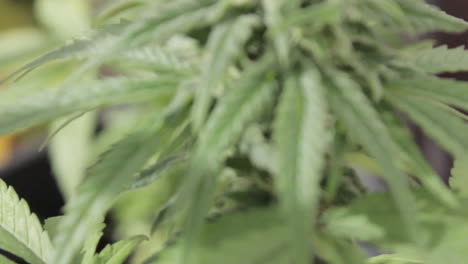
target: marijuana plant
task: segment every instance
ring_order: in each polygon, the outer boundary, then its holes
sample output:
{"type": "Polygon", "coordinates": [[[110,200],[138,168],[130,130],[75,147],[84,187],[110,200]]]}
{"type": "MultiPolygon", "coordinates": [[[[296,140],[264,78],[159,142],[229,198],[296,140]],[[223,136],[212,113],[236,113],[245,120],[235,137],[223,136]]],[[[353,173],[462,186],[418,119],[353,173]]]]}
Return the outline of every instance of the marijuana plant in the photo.
{"type": "Polygon", "coordinates": [[[467,192],[463,168],[458,168],[450,190],[442,183],[420,153],[404,123],[407,116],[461,162],[468,147],[465,117],[457,108],[468,109],[468,83],[437,77],[435,73],[468,70],[468,53],[461,48],[434,47],[433,42],[417,39],[421,33],[436,30],[459,32],[468,29],[467,23],[419,0],[275,0],[191,0],[157,1],[130,0],[116,2],[96,20],[99,25],[94,31],[46,54],[22,67],[7,79],[21,77],[47,63],[61,63],[74,69],[59,85],[32,90],[22,89],[21,79],[1,94],[0,134],[5,134],[62,118],[64,126],[88,112],[123,104],[122,108],[112,108],[118,118],[127,115],[128,125],[108,125],[92,140],[103,146],[120,137],[96,158],[79,187],[69,197],[62,216],[46,221],[47,234],[11,189],[1,184],[0,245],[4,263],[14,263],[17,258],[33,264],[122,263],[133,250],[143,263],[297,263],[361,264],[366,263],[464,263],[468,257],[468,219],[463,205],[467,192]],[[142,233],[125,239],[95,254],[106,213],[113,208],[122,215],[130,215],[135,205],[145,207],[140,221],[145,223],[142,233]],[[388,186],[388,192],[372,193],[364,189],[355,170],[366,170],[382,178],[388,186]],[[364,242],[393,254],[368,259],[357,242],[364,242]],[[116,198],[134,193],[133,198],[123,201],[116,198]]]}

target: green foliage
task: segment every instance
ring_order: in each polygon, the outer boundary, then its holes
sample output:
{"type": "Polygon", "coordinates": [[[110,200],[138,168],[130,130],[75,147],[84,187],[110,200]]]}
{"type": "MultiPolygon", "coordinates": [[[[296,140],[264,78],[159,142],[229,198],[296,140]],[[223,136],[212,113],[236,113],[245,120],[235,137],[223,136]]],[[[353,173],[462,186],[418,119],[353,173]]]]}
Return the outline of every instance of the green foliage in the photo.
{"type": "Polygon", "coordinates": [[[202,68],[202,76],[199,85],[200,92],[195,99],[193,111],[194,129],[198,129],[205,120],[207,110],[213,91],[217,88],[224,78],[224,76],[234,60],[242,50],[243,46],[252,33],[252,28],[259,22],[257,17],[250,15],[240,17],[235,21],[227,21],[225,25],[220,25],[210,34],[205,55],[202,68]]]}
{"type": "Polygon", "coordinates": [[[436,101],[466,109],[468,109],[465,90],[468,87],[466,83],[450,79],[435,78],[431,76],[419,76],[415,78],[403,81],[399,80],[392,80],[388,85],[399,90],[404,90],[405,93],[409,93],[415,96],[428,97],[436,101]]]}
{"type": "Polygon", "coordinates": [[[438,142],[450,152],[456,155],[463,155],[468,147],[467,141],[468,135],[462,131],[468,126],[463,120],[449,111],[443,108],[438,108],[437,105],[430,105],[433,103],[423,103],[424,101],[420,98],[408,96],[404,97],[400,96],[397,97],[392,95],[388,97],[393,105],[404,111],[416,122],[431,136],[438,140],[438,142]]]}
{"type": "Polygon", "coordinates": [[[99,161],[89,170],[88,177],[80,187],[78,191],[77,198],[71,201],[65,209],[67,214],[61,223],[58,231],[58,235],[54,239],[57,246],[57,250],[53,260],[58,263],[65,263],[70,262],[79,250],[81,245],[92,228],[100,223],[104,219],[105,213],[111,206],[117,195],[124,190],[131,182],[135,175],[148,161],[157,149],[164,152],[164,147],[168,146],[172,139],[177,135],[177,131],[181,125],[179,115],[163,118],[150,118],[143,124],[141,129],[132,134],[126,136],[107,152],[103,154],[99,161]],[[168,121],[167,118],[177,119],[168,121]]]}
{"type": "Polygon", "coordinates": [[[414,64],[418,68],[428,73],[453,72],[466,71],[468,68],[468,58],[463,46],[451,49],[444,45],[435,48],[429,47],[417,50],[413,49],[409,50],[407,55],[404,56],[404,59],[409,63],[414,64]]]}
{"type": "MultiPolygon", "coordinates": [[[[207,223],[202,233],[194,246],[194,259],[192,263],[196,264],[207,263],[225,263],[229,264],[242,263],[250,264],[259,263],[283,263],[287,258],[289,249],[285,226],[283,224],[276,211],[272,208],[264,209],[249,209],[245,212],[240,211],[227,214],[214,219],[207,223]]],[[[183,243],[180,238],[169,244],[167,250],[162,251],[152,257],[148,262],[152,264],[177,263],[178,251],[183,243]]]]}
{"type": "Polygon", "coordinates": [[[277,183],[278,195],[283,204],[285,214],[290,215],[291,237],[297,263],[310,263],[310,246],[312,239],[312,230],[319,201],[318,193],[320,189],[320,183],[324,161],[321,157],[323,156],[327,146],[329,135],[326,129],[327,108],[325,104],[325,98],[323,85],[318,74],[308,69],[297,77],[293,72],[290,78],[285,81],[283,94],[281,96],[276,118],[274,139],[278,153],[278,168],[275,176],[277,183]]]}
{"type": "Polygon", "coordinates": [[[409,17],[408,19],[415,29],[420,32],[426,32],[430,30],[444,31],[451,32],[462,32],[466,30],[467,23],[463,20],[458,18],[447,15],[444,11],[441,10],[436,7],[427,4],[422,0],[408,1],[402,0],[398,0],[396,1],[403,11],[409,17]]]}
{"type": "Polygon", "coordinates": [[[379,118],[376,112],[364,96],[358,91],[359,87],[344,75],[342,80],[340,75],[337,80],[340,89],[333,94],[332,105],[339,116],[343,121],[352,134],[369,152],[376,160],[383,169],[383,173],[389,187],[393,194],[396,205],[400,211],[403,221],[403,225],[408,235],[415,240],[414,231],[415,226],[412,215],[414,215],[413,201],[405,178],[392,162],[392,157],[396,152],[396,147],[394,142],[386,127],[379,118]]]}
{"type": "Polygon", "coordinates": [[[95,255],[91,261],[84,263],[99,264],[122,264],[128,257],[134,249],[136,247],[143,241],[147,238],[144,236],[136,236],[131,238],[119,241],[114,244],[106,246],[99,254],[95,255]]]}
{"type": "MultiPolygon", "coordinates": [[[[402,223],[399,219],[398,212],[394,206],[381,206],[388,203],[391,198],[386,194],[370,194],[356,200],[349,207],[331,209],[332,217],[338,215],[339,223],[352,218],[365,217],[372,225],[355,225],[352,233],[342,234],[351,237],[358,237],[363,241],[368,241],[382,249],[399,253],[388,256],[382,256],[371,259],[368,263],[429,263],[434,264],[443,262],[454,263],[462,262],[467,257],[466,244],[462,242],[467,230],[465,213],[448,209],[434,200],[425,192],[421,190],[415,190],[418,214],[414,216],[419,226],[416,231],[419,241],[415,243],[408,241],[404,230],[400,228],[402,223]],[[370,231],[380,231],[378,236],[369,236],[370,231]],[[367,238],[361,236],[362,233],[368,234],[367,238]]],[[[331,223],[337,220],[331,219],[331,223]]]]}
{"type": "Polygon", "coordinates": [[[108,79],[104,81],[93,81],[67,87],[62,87],[47,91],[39,91],[34,94],[20,98],[15,102],[10,102],[0,119],[0,134],[5,134],[15,130],[23,129],[55,119],[59,117],[78,112],[85,112],[108,105],[118,103],[131,102],[135,100],[149,100],[168,92],[175,86],[177,86],[177,80],[157,77],[148,79],[130,79],[122,77],[108,79]]]}
{"type": "Polygon", "coordinates": [[[49,262],[51,254],[53,250],[48,234],[44,231],[39,221],[35,215],[31,213],[27,204],[24,200],[20,199],[14,190],[6,186],[4,182],[0,180],[0,241],[0,249],[8,251],[31,264],[44,264],[49,262]]]}
{"type": "MultiPolygon", "coordinates": [[[[464,82],[440,78],[431,74],[467,70],[466,53],[462,48],[433,47],[417,40],[417,34],[433,30],[459,32],[468,29],[468,23],[450,16],[421,0],[292,0],[288,1],[232,0],[185,0],[167,1],[111,1],[94,24],[100,26],[83,37],[79,37],[25,65],[5,79],[22,78],[0,94],[0,135],[52,122],[54,128],[50,134],[52,159],[67,200],[63,216],[47,220],[45,226],[54,242],[54,249],[37,220],[11,190],[0,184],[1,209],[0,214],[0,248],[31,263],[72,264],[122,263],[133,253],[131,263],[204,263],[299,263],[363,264],[367,258],[357,242],[364,242],[393,254],[367,259],[368,264],[423,263],[427,264],[462,263],[467,259],[466,236],[468,219],[462,205],[466,199],[464,159],[468,145],[465,117],[452,106],[468,108],[468,85],[464,82]],[[420,153],[401,117],[403,112],[457,159],[451,189],[444,185],[420,153]],[[104,219],[109,212],[117,224],[115,236],[119,241],[96,253],[104,219]],[[388,188],[380,194],[370,194],[362,175],[367,173],[381,177],[388,188]],[[94,136],[95,114],[99,115],[103,130],[94,136]],[[418,43],[409,44],[403,35],[409,36],[418,43]]],[[[44,23],[54,29],[52,17],[44,23]]],[[[10,263],[0,255],[0,262],[10,263]]]]}
{"type": "Polygon", "coordinates": [[[450,180],[450,185],[454,190],[455,191],[459,193],[460,195],[465,196],[468,194],[468,187],[467,189],[468,183],[467,185],[468,176],[466,167],[468,165],[466,156],[462,156],[460,157],[456,157],[455,162],[454,160],[454,165],[451,171],[452,177],[450,180]]]}
{"type": "MultiPolygon", "coordinates": [[[[91,141],[95,126],[96,120],[96,113],[92,112],[79,117],[67,126],[59,131],[60,133],[51,135],[52,139],[49,146],[50,158],[51,156],[53,170],[63,195],[67,199],[75,195],[76,188],[79,184],[86,174],[86,170],[90,156],[91,141]],[[71,147],[74,151],[72,152],[68,151],[71,147]]],[[[63,122],[57,121],[52,125],[52,129],[59,129],[63,122]]]]}
{"type": "Polygon", "coordinates": [[[421,263],[421,261],[403,257],[401,256],[389,254],[385,254],[383,255],[377,256],[370,259],[368,263],[371,264],[416,264],[421,263]]]}

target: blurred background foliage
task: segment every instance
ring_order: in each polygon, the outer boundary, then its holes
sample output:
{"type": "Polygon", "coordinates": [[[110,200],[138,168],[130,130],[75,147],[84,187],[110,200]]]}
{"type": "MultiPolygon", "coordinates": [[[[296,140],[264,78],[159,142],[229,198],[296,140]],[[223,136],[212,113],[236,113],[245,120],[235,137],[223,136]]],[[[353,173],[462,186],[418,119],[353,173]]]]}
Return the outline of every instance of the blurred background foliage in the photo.
{"type": "MultiPolygon", "coordinates": [[[[85,170],[98,157],[101,152],[118,139],[132,127],[139,118],[142,106],[125,105],[99,113],[93,112],[61,119],[46,127],[37,127],[13,136],[0,137],[0,176],[17,190],[20,196],[28,200],[32,210],[43,220],[60,213],[60,208],[67,199],[73,195],[76,186],[84,176],[85,170]],[[51,194],[58,191],[45,185],[54,185],[44,177],[52,177],[51,170],[63,200],[51,194]],[[25,162],[36,156],[43,156],[47,152],[47,158],[41,158],[39,163],[46,163],[51,165],[38,167],[37,163],[25,162]],[[8,168],[17,163],[32,168],[19,171],[8,168]],[[44,141],[47,142],[45,149],[37,153],[44,141]],[[42,193],[38,194],[36,189],[41,189],[42,193]],[[50,199],[61,200],[53,203],[50,199]],[[28,185],[25,189],[20,185],[28,185]],[[37,192],[32,195],[27,192],[37,192]]],[[[114,10],[112,5],[123,1],[82,0],[0,0],[0,79],[47,51],[58,47],[71,39],[84,35],[92,30],[92,26],[107,21],[108,17],[118,20],[132,17],[132,11],[114,10]]],[[[102,243],[137,234],[148,233],[155,218],[172,193],[177,179],[166,176],[156,184],[123,194],[117,202],[107,222],[108,226],[105,232],[107,236],[102,243]]],[[[15,98],[36,89],[56,89],[80,62],[78,58],[76,62],[53,62],[32,71],[15,83],[15,98]]],[[[146,252],[144,247],[134,254],[136,259],[144,258],[155,251],[146,252]]],[[[104,67],[92,74],[91,78],[113,73],[104,67]]],[[[14,99],[2,97],[0,101],[0,105],[9,102],[14,99]]],[[[153,250],[158,241],[153,239],[154,243],[146,247],[153,250]]],[[[129,1],[134,8],[141,1],[129,1]]],[[[158,101],[152,105],[143,107],[158,108],[158,101]]],[[[160,232],[154,236],[160,236],[162,242],[165,238],[160,232]]],[[[9,89],[6,85],[0,84],[0,89],[9,89]]]]}
{"type": "MultiPolygon", "coordinates": [[[[71,37],[70,32],[78,33],[89,28],[89,3],[86,1],[74,1],[36,0],[37,1],[19,0],[0,0],[0,78],[5,76],[10,73],[23,64],[45,51],[61,43],[63,40],[71,37]]],[[[63,73],[67,72],[67,68],[59,63],[41,68],[37,73],[34,73],[21,81],[21,89],[18,89],[18,94],[34,89],[38,89],[51,86],[63,77],[63,73]]],[[[19,136],[9,136],[0,138],[0,164],[5,165],[12,155],[13,141],[19,136]]],[[[29,134],[27,132],[25,137],[35,136],[39,130],[29,134]]],[[[11,98],[2,98],[1,102],[6,102],[11,98]]]]}
{"type": "MultiPolygon", "coordinates": [[[[53,172],[64,200],[73,195],[75,187],[84,175],[85,169],[105,147],[112,143],[132,125],[139,111],[129,106],[121,109],[110,110],[103,114],[90,113],[77,117],[76,116],[57,121],[48,127],[40,127],[12,136],[0,137],[0,167],[11,166],[12,156],[33,156],[38,155],[39,144],[47,138],[47,134],[60,130],[50,141],[46,149],[53,172]],[[100,133],[96,134],[99,121],[100,133]]],[[[92,16],[101,13],[100,19],[105,20],[107,15],[113,12],[112,7],[106,6],[106,1],[68,0],[0,0],[0,79],[6,76],[14,70],[48,50],[59,46],[71,38],[82,35],[91,30],[92,16]]],[[[134,192],[127,193],[118,201],[109,223],[115,237],[107,238],[111,240],[149,230],[154,217],[153,210],[146,210],[149,205],[153,206],[159,199],[161,205],[167,201],[164,193],[169,197],[172,183],[162,181],[156,186],[150,186],[134,192]],[[140,196],[150,197],[156,193],[155,189],[166,190],[158,197],[146,198],[147,204],[141,202],[140,196]]],[[[40,68],[27,75],[15,84],[16,97],[35,89],[52,89],[68,75],[77,63],[54,62],[40,68]]],[[[39,212],[39,216],[44,219],[53,215],[40,214],[43,210],[34,206],[34,201],[42,198],[37,197],[32,197],[31,209],[39,212]]],[[[0,98],[0,104],[10,101],[14,98],[0,98]]],[[[102,71],[94,74],[108,74],[104,68],[102,71]]],[[[24,161],[25,157],[17,157],[20,162],[24,161]]],[[[39,171],[36,173],[47,173],[47,171],[39,171]]]]}
{"type": "MultiPolygon", "coordinates": [[[[32,1],[0,0],[0,52],[5,55],[8,51],[4,52],[6,47],[10,46],[10,44],[4,44],[12,39],[8,35],[8,33],[18,29],[19,28],[26,28],[31,27],[34,23],[32,8],[32,1]]],[[[9,159],[12,147],[12,136],[8,136],[4,137],[0,137],[0,166],[5,165],[8,160],[9,159]]],[[[0,70],[0,76],[6,73],[0,70]]]]}
{"type": "Polygon", "coordinates": [[[0,30],[7,30],[15,27],[28,26],[33,25],[34,21],[32,6],[33,2],[32,0],[2,0],[0,6],[1,4],[0,15],[1,13],[0,20],[0,30]]]}

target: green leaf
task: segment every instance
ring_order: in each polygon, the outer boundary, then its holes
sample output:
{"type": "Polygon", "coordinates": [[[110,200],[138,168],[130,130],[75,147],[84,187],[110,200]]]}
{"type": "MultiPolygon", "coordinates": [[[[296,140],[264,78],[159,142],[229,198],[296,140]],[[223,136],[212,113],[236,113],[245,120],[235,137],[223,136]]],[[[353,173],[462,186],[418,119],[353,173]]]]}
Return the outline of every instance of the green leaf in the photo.
{"type": "Polygon", "coordinates": [[[93,259],[97,250],[97,246],[103,235],[103,229],[105,228],[105,224],[102,223],[95,226],[94,227],[90,233],[91,235],[86,239],[84,243],[81,251],[82,255],[81,264],[93,264],[93,259]]]}
{"type": "MultiPolygon", "coordinates": [[[[418,213],[415,218],[418,223],[418,243],[413,242],[409,243],[405,242],[405,231],[401,229],[401,223],[396,208],[389,206],[388,202],[391,198],[387,193],[379,193],[369,194],[355,201],[350,205],[342,209],[349,213],[348,217],[355,215],[365,215],[373,223],[385,230],[385,238],[371,242],[380,248],[395,252],[401,261],[396,263],[417,263],[434,264],[446,262],[449,263],[462,263],[467,257],[467,244],[462,242],[466,236],[468,231],[466,215],[462,214],[458,211],[449,210],[444,206],[436,202],[422,190],[415,190],[418,205],[417,209],[418,213]]],[[[388,259],[384,257],[376,258],[372,263],[387,263],[385,262],[378,262],[388,259]]]]}
{"type": "Polygon", "coordinates": [[[376,160],[383,170],[383,175],[390,188],[396,206],[404,223],[403,228],[410,239],[415,239],[414,202],[408,184],[406,177],[398,170],[393,161],[398,149],[384,124],[379,118],[378,114],[374,108],[363,94],[355,82],[347,76],[336,73],[333,77],[338,89],[332,89],[333,93],[331,97],[332,107],[335,113],[344,124],[351,134],[376,160]]]}
{"type": "Polygon", "coordinates": [[[18,263],[14,261],[9,259],[10,258],[5,257],[2,255],[0,255],[0,263],[5,264],[16,264],[18,263]]]}
{"type": "Polygon", "coordinates": [[[195,130],[199,130],[205,121],[213,92],[217,88],[221,85],[228,68],[232,65],[236,58],[244,50],[244,45],[250,37],[255,26],[259,24],[259,18],[254,15],[244,15],[239,17],[233,21],[229,21],[217,26],[210,34],[207,46],[203,60],[201,78],[198,88],[198,93],[195,100],[192,112],[193,124],[195,130]]]}
{"type": "Polygon", "coordinates": [[[420,260],[410,258],[398,255],[399,254],[383,254],[385,255],[381,255],[373,257],[368,260],[368,264],[421,264],[425,263],[420,260]]]}
{"type": "Polygon", "coordinates": [[[146,169],[140,172],[135,180],[128,188],[132,189],[144,187],[150,184],[161,177],[166,169],[173,166],[174,163],[178,163],[187,160],[183,155],[178,155],[176,156],[171,156],[164,159],[160,160],[146,169]]]}
{"type": "Polygon", "coordinates": [[[290,58],[289,58],[291,46],[289,32],[281,30],[280,26],[284,23],[285,18],[283,13],[286,1],[273,1],[263,0],[262,4],[265,14],[265,21],[268,30],[269,36],[272,40],[280,65],[287,66],[289,63],[290,58]]]}
{"type": "Polygon", "coordinates": [[[27,262],[33,264],[45,264],[49,263],[49,257],[54,252],[48,235],[43,229],[36,215],[32,214],[27,204],[24,200],[20,199],[14,190],[6,185],[1,179],[0,182],[0,248],[23,259],[27,262]]]}
{"type": "Polygon", "coordinates": [[[191,1],[181,0],[179,1],[171,1],[164,4],[153,6],[141,14],[139,19],[131,23],[123,29],[115,39],[108,41],[93,43],[97,50],[94,56],[89,58],[78,70],[76,70],[69,80],[74,81],[80,77],[89,70],[97,67],[105,61],[112,58],[116,54],[133,47],[137,47],[149,43],[163,43],[172,37],[178,34],[182,34],[194,29],[206,25],[212,19],[214,19],[213,15],[219,6],[213,4],[214,0],[198,1],[191,1]]]}
{"type": "Polygon", "coordinates": [[[342,16],[342,7],[340,1],[325,1],[309,6],[305,8],[300,8],[295,10],[289,15],[285,17],[285,19],[279,27],[278,31],[284,31],[293,28],[294,26],[298,26],[306,24],[313,24],[314,29],[320,28],[322,26],[328,24],[332,24],[339,21],[342,16]],[[313,21],[309,18],[314,17],[313,21]]]}
{"type": "Polygon", "coordinates": [[[111,245],[107,245],[99,254],[94,257],[90,264],[121,264],[125,261],[135,248],[145,240],[149,239],[145,236],[139,235],[141,236],[135,236],[115,243],[111,245]]]}
{"type": "Polygon", "coordinates": [[[461,157],[455,157],[455,159],[453,167],[451,170],[451,178],[449,179],[450,187],[458,193],[464,196],[468,195],[468,158],[467,156],[463,156],[461,157]]]}
{"type": "Polygon", "coordinates": [[[216,1],[211,0],[199,1],[194,1],[178,0],[154,6],[142,14],[142,19],[135,21],[133,25],[127,28],[119,37],[119,41],[112,46],[119,49],[124,48],[128,48],[128,46],[119,46],[123,44],[135,46],[152,41],[157,43],[161,43],[175,35],[184,33],[196,28],[207,24],[213,17],[213,12],[217,10],[216,1]]]}
{"type": "Polygon", "coordinates": [[[183,39],[180,38],[171,40],[174,42],[179,42],[178,45],[190,46],[172,50],[166,47],[155,46],[155,45],[140,47],[128,50],[114,57],[118,63],[129,64],[134,67],[145,68],[155,71],[159,73],[166,73],[191,75],[196,72],[198,65],[198,57],[194,55],[199,51],[189,43],[190,39],[183,39]]]}
{"type": "Polygon", "coordinates": [[[21,77],[38,67],[46,63],[57,60],[76,60],[88,58],[91,56],[95,56],[100,53],[98,48],[115,39],[115,34],[123,30],[129,23],[128,21],[124,21],[118,24],[108,25],[92,33],[87,37],[79,38],[69,42],[64,45],[53,50],[28,63],[9,75],[4,80],[0,80],[0,84],[18,75],[21,77]]]}
{"type": "Polygon", "coordinates": [[[125,50],[131,47],[137,47],[150,41],[162,42],[178,33],[183,33],[202,24],[205,24],[208,19],[213,18],[209,15],[215,7],[211,6],[212,1],[194,2],[189,2],[183,1],[172,1],[166,4],[157,6],[158,11],[154,13],[154,6],[142,14],[139,19],[133,22],[123,21],[118,24],[107,25],[101,29],[94,32],[89,36],[78,39],[71,43],[67,44],[48,53],[31,62],[9,75],[4,81],[9,79],[19,74],[24,75],[42,64],[59,59],[87,59],[86,63],[76,70],[70,78],[73,82],[85,72],[99,65],[125,50]]]}
{"type": "Polygon", "coordinates": [[[426,3],[422,0],[395,0],[400,6],[415,29],[419,32],[435,31],[460,32],[464,31],[468,29],[468,23],[463,20],[450,15],[441,10],[437,7],[426,3]]]}
{"type": "Polygon", "coordinates": [[[58,228],[57,228],[60,222],[63,218],[63,216],[56,216],[54,217],[50,217],[44,220],[44,229],[52,240],[54,239],[57,234],[58,228]]]}
{"type": "Polygon", "coordinates": [[[399,156],[402,162],[402,165],[408,169],[410,174],[419,179],[424,187],[441,202],[452,209],[459,208],[460,204],[454,195],[452,191],[448,189],[444,182],[441,180],[440,176],[436,174],[424,157],[412,137],[410,133],[403,123],[398,120],[391,120],[387,122],[395,125],[390,127],[390,131],[395,139],[396,144],[399,148],[399,156]]]}
{"type": "Polygon", "coordinates": [[[322,216],[322,220],[325,224],[325,231],[338,237],[346,237],[363,241],[370,241],[380,239],[384,237],[384,230],[380,227],[374,223],[369,220],[366,215],[360,214],[350,215],[346,210],[346,208],[333,208],[326,211],[322,216]]]}
{"type": "Polygon", "coordinates": [[[240,150],[243,154],[247,155],[249,159],[255,167],[269,172],[274,173],[276,166],[276,158],[275,154],[273,150],[273,146],[269,143],[265,137],[261,128],[257,123],[248,127],[243,134],[242,139],[239,146],[240,150]]]}
{"type": "Polygon", "coordinates": [[[177,86],[177,81],[172,78],[157,77],[149,79],[131,79],[124,77],[117,77],[104,80],[92,81],[89,82],[51,90],[39,91],[35,93],[21,98],[15,102],[0,107],[1,112],[0,117],[0,135],[23,129],[52,120],[59,117],[79,111],[88,111],[96,108],[119,103],[146,100],[151,100],[166,91],[170,91],[177,86]]]}
{"type": "Polygon", "coordinates": [[[467,217],[459,218],[440,216],[438,217],[445,217],[446,226],[441,227],[445,229],[441,232],[439,230],[439,235],[435,239],[434,246],[430,248],[421,257],[424,263],[426,264],[453,263],[463,263],[468,257],[468,244],[464,242],[468,234],[467,217]]]}
{"type": "Polygon", "coordinates": [[[89,29],[90,25],[91,4],[85,1],[78,0],[62,1],[58,2],[47,0],[38,0],[34,6],[35,16],[39,23],[50,32],[60,38],[69,38],[84,31],[89,29]],[[69,23],[63,23],[63,21],[69,21],[69,23]]]}
{"type": "Polygon", "coordinates": [[[232,82],[231,86],[215,107],[207,122],[206,126],[200,131],[199,143],[196,149],[201,152],[213,153],[211,155],[219,156],[219,152],[225,149],[236,141],[241,135],[245,127],[250,123],[258,118],[273,105],[274,95],[277,90],[277,86],[270,71],[272,68],[273,61],[271,56],[265,55],[266,57],[251,65],[239,79],[232,82]]]}
{"type": "MultiPolygon", "coordinates": [[[[262,263],[283,264],[288,262],[289,243],[285,239],[287,230],[284,227],[276,211],[270,207],[266,209],[250,209],[244,212],[236,212],[222,216],[206,224],[204,229],[193,250],[196,257],[193,260],[192,264],[215,264],[219,263],[228,264],[258,264],[262,263]]],[[[175,245],[167,247],[145,263],[152,264],[169,264],[176,263],[185,238],[184,233],[181,238],[182,241],[177,241],[175,245]]]]}
{"type": "Polygon", "coordinates": [[[125,137],[103,155],[97,163],[89,169],[87,177],[78,190],[76,197],[67,204],[65,208],[66,215],[59,228],[60,232],[54,241],[58,247],[52,263],[61,264],[69,263],[77,253],[90,230],[102,221],[107,211],[112,205],[118,194],[131,184],[137,172],[141,170],[151,157],[164,149],[172,141],[174,132],[182,125],[186,110],[174,116],[160,116],[144,120],[143,125],[135,129],[133,133],[125,137]]]}
{"type": "Polygon", "coordinates": [[[389,102],[399,109],[407,113],[411,119],[421,127],[428,135],[432,137],[443,147],[448,151],[456,156],[463,155],[468,150],[468,134],[464,132],[468,129],[468,125],[460,118],[448,110],[440,107],[420,98],[409,96],[405,93],[397,92],[393,92],[386,95],[389,102]]]}
{"type": "Polygon", "coordinates": [[[420,263],[434,264],[446,261],[449,263],[458,263],[463,262],[462,259],[467,257],[467,244],[462,242],[468,230],[466,223],[466,216],[458,211],[454,211],[447,208],[434,200],[424,191],[420,189],[415,189],[414,193],[417,201],[417,213],[414,217],[418,224],[416,231],[418,236],[417,243],[411,242],[407,243],[405,231],[401,227],[402,223],[399,218],[397,209],[388,202],[392,199],[387,193],[378,193],[368,194],[356,200],[341,210],[348,213],[347,217],[353,217],[357,215],[364,215],[372,223],[379,226],[385,233],[385,237],[381,239],[370,240],[369,242],[381,249],[396,253],[407,260],[420,260],[420,263]]]}
{"type": "Polygon", "coordinates": [[[468,71],[468,51],[464,50],[464,46],[460,46],[456,48],[449,49],[446,45],[442,45],[434,48],[433,47],[422,49],[414,50],[414,49],[402,55],[405,62],[410,63],[422,70],[428,73],[453,72],[468,71]]]}
{"type": "Polygon", "coordinates": [[[97,16],[95,24],[97,25],[101,25],[109,19],[110,19],[123,12],[137,7],[143,6],[148,2],[150,1],[146,0],[120,0],[118,1],[113,1],[106,3],[106,6],[101,10],[97,16]]]}
{"type": "MultiPolygon", "coordinates": [[[[96,117],[97,117],[95,112],[90,112],[80,117],[61,130],[52,140],[48,150],[48,153],[50,158],[53,171],[58,184],[63,195],[67,200],[75,194],[77,187],[85,175],[85,171],[88,165],[90,159],[91,149],[91,140],[95,130],[96,117]]],[[[56,121],[52,127],[57,127],[58,123],[56,121]]]]}
{"type": "Polygon", "coordinates": [[[296,76],[287,79],[284,85],[284,90],[281,97],[274,126],[274,137],[279,165],[275,180],[279,198],[283,205],[284,214],[289,222],[293,244],[295,262],[304,264],[311,263],[312,259],[311,251],[312,241],[311,241],[318,203],[320,199],[320,181],[322,177],[322,168],[324,164],[324,156],[329,136],[326,126],[327,112],[323,85],[318,74],[311,69],[301,74],[300,79],[296,76]]]}
{"type": "Polygon", "coordinates": [[[211,115],[206,124],[200,132],[198,142],[195,148],[188,175],[180,191],[177,204],[179,208],[188,208],[184,231],[187,231],[187,258],[192,241],[196,238],[202,224],[202,220],[208,211],[216,180],[216,175],[225,157],[224,152],[229,146],[236,142],[241,135],[244,128],[267,110],[273,103],[273,98],[276,88],[276,83],[266,76],[273,63],[270,55],[251,66],[239,79],[238,83],[233,82],[232,86],[227,94],[223,96],[211,115]]]}
{"type": "Polygon", "coordinates": [[[317,255],[319,256],[328,263],[339,264],[362,264],[365,260],[365,256],[361,248],[352,241],[343,238],[335,237],[330,234],[325,233],[320,235],[320,237],[316,238],[315,244],[317,245],[317,255]]]}
{"type": "MultiPolygon", "coordinates": [[[[0,34],[2,41],[0,44],[0,63],[3,73],[9,64],[17,63],[24,60],[30,56],[38,52],[42,52],[45,47],[51,44],[46,32],[36,27],[15,27],[14,29],[2,30],[0,34]]],[[[1,84],[1,77],[0,82],[1,84]]]]}
{"type": "Polygon", "coordinates": [[[407,20],[408,18],[398,4],[398,3],[393,0],[374,1],[370,0],[366,0],[362,1],[356,1],[358,2],[362,2],[375,8],[374,12],[379,13],[382,15],[387,15],[391,17],[395,22],[401,26],[408,26],[407,24],[407,20]]]}
{"type": "MultiPolygon", "coordinates": [[[[361,198],[355,200],[347,207],[330,209],[329,214],[336,215],[337,213],[342,222],[347,220],[361,217],[370,223],[369,229],[377,229],[370,232],[363,227],[368,234],[360,238],[371,239],[363,241],[380,241],[384,243],[397,242],[403,242],[407,241],[405,230],[401,228],[403,224],[402,219],[400,218],[398,210],[395,205],[391,202],[393,198],[387,193],[370,193],[361,198]]],[[[351,230],[351,237],[356,234],[351,230]]],[[[417,221],[416,216],[414,221],[417,221]]]]}
{"type": "Polygon", "coordinates": [[[389,81],[388,87],[397,91],[401,94],[410,94],[418,96],[423,96],[429,98],[451,105],[457,106],[463,108],[468,109],[468,83],[455,80],[438,78],[436,77],[424,76],[426,77],[420,77],[409,79],[395,80],[389,81]]]}

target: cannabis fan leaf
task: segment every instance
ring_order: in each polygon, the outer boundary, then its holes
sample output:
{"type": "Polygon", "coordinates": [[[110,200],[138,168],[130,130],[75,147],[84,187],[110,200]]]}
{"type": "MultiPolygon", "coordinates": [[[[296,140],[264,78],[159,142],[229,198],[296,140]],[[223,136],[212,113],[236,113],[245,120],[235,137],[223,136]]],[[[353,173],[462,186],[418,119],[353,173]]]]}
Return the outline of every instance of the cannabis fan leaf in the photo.
{"type": "Polygon", "coordinates": [[[53,248],[48,235],[43,229],[36,215],[31,213],[27,204],[24,200],[19,199],[15,191],[0,180],[0,249],[7,251],[21,259],[33,264],[42,264],[49,263],[50,257],[53,252],[53,248]]]}

